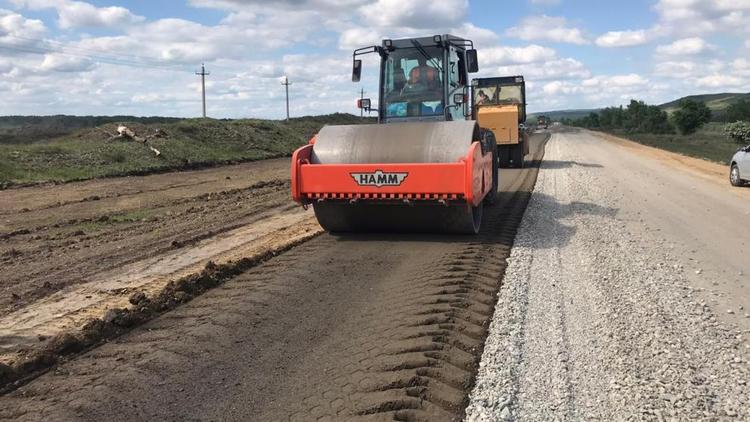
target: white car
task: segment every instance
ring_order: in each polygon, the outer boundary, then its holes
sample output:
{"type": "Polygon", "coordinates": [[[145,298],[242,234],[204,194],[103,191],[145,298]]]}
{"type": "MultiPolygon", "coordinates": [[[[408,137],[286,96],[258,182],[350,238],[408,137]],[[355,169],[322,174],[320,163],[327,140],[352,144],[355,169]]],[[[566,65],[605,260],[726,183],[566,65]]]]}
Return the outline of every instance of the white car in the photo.
{"type": "Polygon", "coordinates": [[[733,186],[740,186],[750,182],[750,145],[749,145],[739,150],[732,158],[730,166],[730,181],[733,186]]]}

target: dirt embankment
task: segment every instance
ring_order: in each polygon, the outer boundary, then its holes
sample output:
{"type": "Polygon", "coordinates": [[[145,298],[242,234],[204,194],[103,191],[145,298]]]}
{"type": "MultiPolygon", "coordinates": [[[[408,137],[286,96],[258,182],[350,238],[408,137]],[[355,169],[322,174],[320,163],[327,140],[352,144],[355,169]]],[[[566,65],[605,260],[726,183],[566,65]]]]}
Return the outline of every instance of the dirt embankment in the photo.
{"type": "Polygon", "coordinates": [[[184,301],[233,274],[319,232],[311,214],[294,205],[289,197],[288,159],[258,162],[200,171],[90,181],[54,187],[37,187],[0,191],[0,357],[0,363],[16,368],[16,373],[0,374],[0,378],[11,379],[49,365],[58,353],[75,352],[184,301]],[[84,326],[77,337],[61,336],[62,332],[76,334],[84,326]],[[121,310],[127,307],[139,311],[131,314],[121,310]]]}

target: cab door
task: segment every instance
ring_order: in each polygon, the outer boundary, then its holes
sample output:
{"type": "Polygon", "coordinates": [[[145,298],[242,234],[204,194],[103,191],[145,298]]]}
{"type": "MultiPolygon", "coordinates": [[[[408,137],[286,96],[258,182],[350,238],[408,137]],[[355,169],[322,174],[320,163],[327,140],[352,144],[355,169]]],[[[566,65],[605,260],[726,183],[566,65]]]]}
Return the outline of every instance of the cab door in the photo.
{"type": "Polygon", "coordinates": [[[459,93],[466,93],[466,74],[464,66],[464,61],[456,48],[451,45],[449,52],[447,74],[448,72],[447,96],[446,101],[448,105],[448,110],[451,120],[463,120],[466,118],[465,113],[465,104],[456,104],[454,100],[454,94],[459,93]]]}

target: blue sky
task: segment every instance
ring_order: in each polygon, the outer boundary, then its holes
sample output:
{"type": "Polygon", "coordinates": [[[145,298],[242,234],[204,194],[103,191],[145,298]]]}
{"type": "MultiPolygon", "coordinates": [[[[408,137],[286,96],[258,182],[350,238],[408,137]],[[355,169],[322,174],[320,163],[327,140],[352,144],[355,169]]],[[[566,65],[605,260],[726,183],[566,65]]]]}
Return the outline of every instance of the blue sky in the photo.
{"type": "Polygon", "coordinates": [[[750,0],[633,0],[626,2],[567,0],[472,1],[460,0],[207,0],[162,1],[0,0],[0,106],[0,114],[115,114],[197,116],[200,112],[200,83],[194,72],[205,61],[208,69],[208,114],[213,117],[283,117],[284,107],[282,76],[291,78],[292,115],[319,114],[339,111],[356,113],[354,105],[360,87],[372,95],[376,91],[375,60],[368,60],[361,85],[349,82],[351,49],[392,38],[448,32],[473,39],[479,48],[480,76],[524,74],[528,82],[529,106],[532,111],[597,107],[627,103],[632,97],[659,104],[689,94],[750,90],[750,0]]]}

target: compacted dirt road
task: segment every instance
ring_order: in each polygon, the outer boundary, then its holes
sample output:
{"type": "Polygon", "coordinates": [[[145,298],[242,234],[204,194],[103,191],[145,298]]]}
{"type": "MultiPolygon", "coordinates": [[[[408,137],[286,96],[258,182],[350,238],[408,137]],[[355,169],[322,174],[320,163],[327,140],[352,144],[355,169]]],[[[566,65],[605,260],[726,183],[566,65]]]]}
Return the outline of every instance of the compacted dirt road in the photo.
{"type": "Polygon", "coordinates": [[[554,134],[547,147],[535,189],[514,244],[467,414],[468,421],[526,420],[531,421],[572,420],[750,420],[750,261],[748,253],[750,238],[750,189],[729,187],[726,168],[589,132],[568,131],[554,134]]]}
{"type": "MultiPolygon", "coordinates": [[[[320,236],[247,271],[220,286],[102,346],[81,355],[0,398],[0,418],[23,420],[323,420],[359,418],[377,420],[457,420],[463,414],[510,247],[531,191],[546,135],[534,135],[528,169],[501,171],[502,191],[499,204],[485,211],[483,231],[479,236],[394,235],[320,236]]],[[[250,192],[241,191],[224,206],[195,225],[228,224],[238,219],[227,210],[242,210],[250,192]]],[[[281,189],[285,193],[269,197],[291,206],[284,181],[249,189],[281,189]]],[[[140,231],[161,243],[172,241],[145,227],[140,231]]],[[[174,227],[174,238],[180,246],[184,230],[174,227]]],[[[186,209],[182,213],[172,224],[192,214],[186,209]]],[[[33,290],[19,297],[33,297],[33,290]]]]}
{"type": "MultiPolygon", "coordinates": [[[[129,306],[128,300],[134,292],[157,293],[170,281],[198,272],[210,261],[218,264],[257,255],[321,231],[310,213],[294,206],[289,199],[289,160],[282,159],[250,163],[206,170],[98,180],[54,186],[43,186],[0,191],[0,363],[16,366],[34,352],[45,347],[62,331],[78,329],[92,318],[101,318],[108,309],[129,306]]],[[[4,377],[0,366],[0,384],[4,377]]]]}
{"type": "Polygon", "coordinates": [[[72,284],[78,283],[88,275],[161,253],[246,224],[262,212],[281,207],[291,208],[288,198],[288,159],[279,159],[206,170],[98,180],[53,186],[0,190],[0,315],[7,314],[72,284]]]}

